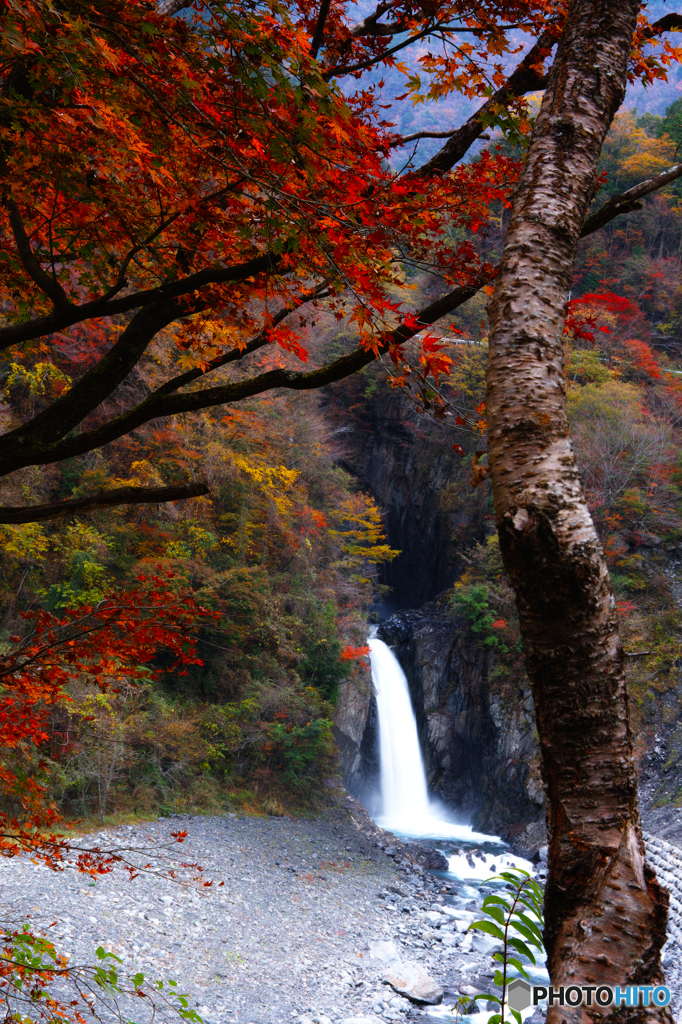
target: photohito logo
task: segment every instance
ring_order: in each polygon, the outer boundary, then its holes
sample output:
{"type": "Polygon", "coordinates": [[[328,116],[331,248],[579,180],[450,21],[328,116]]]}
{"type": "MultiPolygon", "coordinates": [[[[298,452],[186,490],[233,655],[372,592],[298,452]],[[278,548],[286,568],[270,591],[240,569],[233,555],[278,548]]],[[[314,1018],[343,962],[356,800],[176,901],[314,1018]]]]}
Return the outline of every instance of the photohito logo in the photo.
{"type": "Polygon", "coordinates": [[[508,985],[507,994],[508,1005],[513,1009],[521,1011],[531,1006],[537,1006],[546,999],[548,1006],[556,1005],[573,1007],[582,1006],[645,1006],[665,1007],[670,1003],[671,993],[667,986],[628,985],[616,986],[574,985],[556,988],[552,986],[532,986],[519,978],[508,985]]]}

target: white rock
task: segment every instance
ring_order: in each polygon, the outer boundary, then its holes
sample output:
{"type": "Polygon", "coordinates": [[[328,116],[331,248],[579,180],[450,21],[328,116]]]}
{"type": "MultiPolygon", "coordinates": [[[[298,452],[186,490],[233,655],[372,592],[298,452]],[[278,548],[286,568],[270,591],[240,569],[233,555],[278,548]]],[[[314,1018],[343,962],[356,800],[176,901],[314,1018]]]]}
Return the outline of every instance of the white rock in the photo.
{"type": "Polygon", "coordinates": [[[481,934],[475,934],[472,938],[472,948],[477,952],[485,955],[498,950],[501,945],[500,940],[492,936],[481,934]]]}
{"type": "Polygon", "coordinates": [[[443,990],[437,982],[429,976],[421,965],[412,961],[408,961],[400,965],[393,966],[384,976],[384,980],[400,994],[415,1002],[435,1005],[441,1003],[443,998],[443,990]]]}
{"type": "Polygon", "coordinates": [[[356,1016],[343,1019],[342,1024],[384,1024],[381,1018],[374,1015],[369,1015],[367,1016],[356,1016]]]}
{"type": "Polygon", "coordinates": [[[472,911],[468,911],[453,907],[448,906],[444,906],[441,911],[448,916],[456,920],[460,920],[469,922],[475,919],[476,915],[472,911]]]}
{"type": "Polygon", "coordinates": [[[369,941],[369,951],[371,957],[384,963],[393,963],[400,962],[401,957],[394,942],[387,940],[369,941]]]}

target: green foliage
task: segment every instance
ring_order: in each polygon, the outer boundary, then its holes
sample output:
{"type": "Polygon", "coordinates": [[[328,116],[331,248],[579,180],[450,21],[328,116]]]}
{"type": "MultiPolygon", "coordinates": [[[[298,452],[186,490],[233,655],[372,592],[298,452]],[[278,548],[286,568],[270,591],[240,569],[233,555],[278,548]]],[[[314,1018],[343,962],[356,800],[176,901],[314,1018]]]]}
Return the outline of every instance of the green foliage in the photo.
{"type": "MultiPolygon", "coordinates": [[[[315,401],[265,400],[162,431],[149,428],[97,455],[55,467],[49,480],[29,472],[13,483],[25,492],[4,498],[7,504],[33,503],[119,486],[169,483],[199,471],[212,479],[212,495],[173,506],[115,508],[91,521],[86,517],[41,525],[0,527],[2,579],[0,598],[5,636],[23,631],[22,610],[38,605],[53,610],[98,602],[112,586],[126,587],[139,573],[173,572],[177,594],[190,593],[219,616],[197,628],[198,651],[203,662],[178,675],[159,653],[160,680],[94,701],[74,685],[70,710],[53,715],[55,741],[50,765],[53,796],[65,811],[78,816],[224,809],[234,803],[280,813],[326,805],[334,795],[326,781],[338,773],[329,721],[343,680],[364,670],[356,660],[344,660],[343,651],[361,646],[366,639],[366,611],[373,597],[378,562],[395,555],[385,543],[379,509],[338,465],[315,401]]],[[[151,378],[168,373],[166,362],[178,358],[174,341],[169,338],[162,369],[151,359],[147,368],[151,378]]],[[[9,401],[17,407],[27,396],[13,388],[9,401]]]]}
{"type": "Polygon", "coordinates": [[[484,646],[492,647],[504,654],[508,653],[509,649],[501,637],[498,631],[507,625],[490,607],[488,586],[484,583],[475,583],[467,585],[459,585],[452,596],[451,603],[454,610],[468,620],[473,633],[482,634],[481,641],[484,646]]]}
{"type": "Polygon", "coordinates": [[[661,138],[666,135],[679,147],[682,142],[682,97],[667,107],[663,117],[646,113],[638,122],[649,134],[656,138],[661,138]]]}
{"type": "Polygon", "coordinates": [[[334,748],[332,733],[332,721],[328,719],[317,719],[298,726],[275,723],[270,730],[269,749],[271,769],[280,772],[281,786],[294,792],[307,796],[313,788],[313,782],[320,769],[325,767],[330,771],[334,748]]]}
{"type": "Polygon", "coordinates": [[[501,995],[490,994],[475,996],[477,1000],[485,999],[497,1003],[501,1010],[489,1017],[488,1024],[504,1024],[506,1012],[510,1012],[518,1024],[522,1024],[521,1014],[506,1004],[507,990],[510,983],[516,976],[530,980],[524,961],[536,964],[535,950],[542,953],[544,949],[542,932],[543,922],[543,892],[539,885],[522,868],[503,872],[486,881],[502,883],[504,887],[485,897],[481,906],[486,919],[474,921],[469,927],[493,936],[502,942],[503,950],[493,954],[493,959],[499,966],[494,973],[494,983],[502,989],[501,995]]]}
{"type": "Polygon", "coordinates": [[[341,659],[342,645],[336,632],[335,609],[331,602],[327,602],[322,608],[311,608],[308,627],[301,649],[301,657],[297,666],[297,671],[305,683],[314,687],[328,700],[335,704],[338,697],[339,683],[347,675],[348,667],[341,659]]]}

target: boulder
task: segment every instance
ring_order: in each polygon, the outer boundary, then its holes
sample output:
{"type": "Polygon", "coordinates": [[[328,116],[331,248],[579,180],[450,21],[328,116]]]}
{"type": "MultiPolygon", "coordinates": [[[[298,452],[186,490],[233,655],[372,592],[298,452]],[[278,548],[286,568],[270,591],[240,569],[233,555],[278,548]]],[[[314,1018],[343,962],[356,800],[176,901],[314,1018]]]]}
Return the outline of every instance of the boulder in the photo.
{"type": "Polygon", "coordinates": [[[421,965],[412,961],[407,961],[390,969],[384,976],[384,980],[397,992],[416,1003],[435,1005],[440,1004],[443,998],[443,991],[439,984],[432,978],[428,974],[421,965]]]}
{"type": "Polygon", "coordinates": [[[449,863],[446,857],[439,851],[433,848],[420,848],[416,856],[417,863],[425,870],[430,871],[447,871],[449,868],[449,863]]]}

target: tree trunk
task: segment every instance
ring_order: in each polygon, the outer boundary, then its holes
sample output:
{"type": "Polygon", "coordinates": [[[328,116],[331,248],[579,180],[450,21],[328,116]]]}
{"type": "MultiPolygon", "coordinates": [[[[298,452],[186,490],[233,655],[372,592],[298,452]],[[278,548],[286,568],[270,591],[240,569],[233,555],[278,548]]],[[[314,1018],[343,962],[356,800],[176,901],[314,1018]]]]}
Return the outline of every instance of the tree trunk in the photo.
{"type": "MultiPolygon", "coordinates": [[[[533,688],[548,801],[549,857],[545,933],[551,984],[661,984],[660,950],[665,938],[668,897],[644,860],[626,690],[616,608],[603,552],[584,498],[569,437],[563,377],[563,321],[577,243],[593,195],[603,139],[624,96],[627,61],[640,3],[636,0],[572,0],[515,199],[502,264],[490,310],[491,332],[487,395],[489,453],[501,550],[517,596],[528,671],[533,688]]],[[[616,1014],[613,1009],[551,1008],[548,1021],[584,1021],[616,1014]]],[[[618,1022],[649,1019],[671,1020],[669,1010],[621,1008],[618,1022]]]]}

